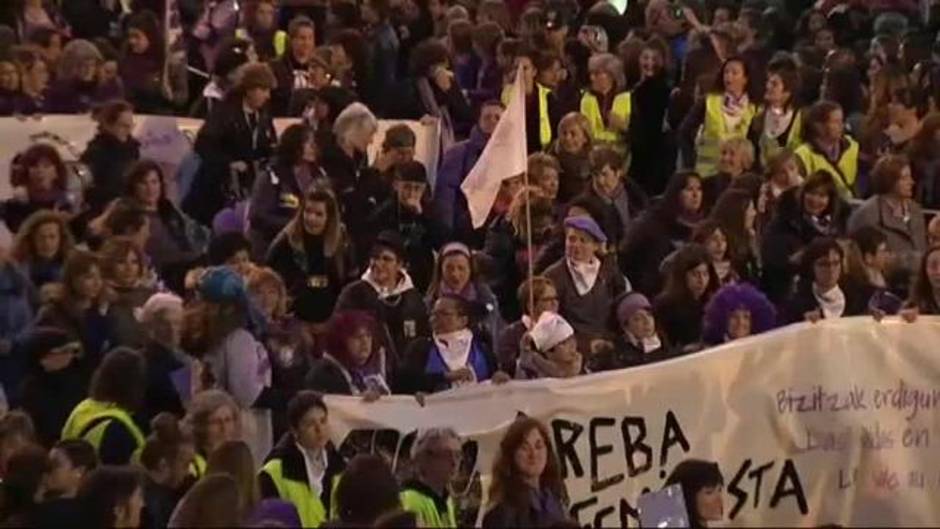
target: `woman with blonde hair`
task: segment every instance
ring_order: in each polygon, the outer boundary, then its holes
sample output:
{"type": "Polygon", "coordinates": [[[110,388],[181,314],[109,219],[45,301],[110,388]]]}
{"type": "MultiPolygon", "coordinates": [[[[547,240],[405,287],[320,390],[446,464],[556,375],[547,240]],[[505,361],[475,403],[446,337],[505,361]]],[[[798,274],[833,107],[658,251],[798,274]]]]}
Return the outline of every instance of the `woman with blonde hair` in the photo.
{"type": "Polygon", "coordinates": [[[581,100],[580,110],[590,123],[592,137],[594,141],[611,143],[621,152],[626,150],[627,133],[629,129],[632,108],[631,93],[627,90],[622,61],[611,53],[602,53],[591,56],[588,65],[590,76],[590,87],[581,100]]]}
{"type": "Polygon", "coordinates": [[[215,450],[227,442],[242,439],[241,423],[237,404],[229,394],[221,390],[215,389],[210,389],[197,394],[192,401],[184,421],[192,430],[196,446],[196,452],[190,472],[194,477],[199,478],[205,475],[207,468],[207,459],[215,450]]]}
{"type": "MultiPolygon", "coordinates": [[[[288,399],[303,387],[303,381],[315,352],[314,338],[304,329],[304,324],[287,310],[290,299],[283,280],[273,269],[265,267],[255,267],[247,278],[247,287],[254,301],[266,322],[262,336],[262,340],[270,355],[273,385],[282,389],[288,399]]],[[[283,417],[279,414],[275,414],[275,440],[283,429],[283,417]]]]}
{"type": "Polygon", "coordinates": [[[354,263],[352,243],[346,231],[335,195],[328,187],[315,186],[304,194],[293,218],[270,245],[265,263],[282,277],[287,290],[293,294],[291,309],[298,318],[308,323],[323,324],[329,317],[340,291],[345,284],[355,277],[358,270],[354,263]]]}
{"type": "Polygon", "coordinates": [[[558,197],[559,201],[566,203],[589,188],[591,180],[589,157],[593,144],[590,122],[582,113],[572,112],[564,116],[558,124],[558,138],[548,150],[558,161],[561,167],[558,197]]]}

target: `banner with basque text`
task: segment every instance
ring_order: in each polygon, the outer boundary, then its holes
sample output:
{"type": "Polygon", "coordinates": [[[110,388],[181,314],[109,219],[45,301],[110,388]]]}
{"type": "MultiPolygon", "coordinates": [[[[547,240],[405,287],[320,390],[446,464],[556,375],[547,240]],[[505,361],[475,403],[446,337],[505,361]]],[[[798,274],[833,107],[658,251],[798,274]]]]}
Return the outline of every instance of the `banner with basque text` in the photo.
{"type": "Polygon", "coordinates": [[[388,397],[371,404],[352,397],[328,397],[334,439],[346,455],[364,451],[385,453],[403,478],[410,472],[410,445],[417,429],[452,426],[464,437],[464,461],[455,488],[463,523],[472,524],[479,520],[493,460],[502,434],[519,413],[540,418],[548,424],[565,478],[571,513],[583,527],[638,527],[637,498],[645,490],[659,488],[670,471],[683,459],[696,458],[718,461],[725,480],[725,519],[727,526],[940,526],[940,336],[940,318],[922,317],[914,325],[891,319],[878,323],[866,317],[793,326],[664,363],[570,379],[513,382],[499,388],[486,384],[429,396],[423,408],[412,397],[388,397]]]}

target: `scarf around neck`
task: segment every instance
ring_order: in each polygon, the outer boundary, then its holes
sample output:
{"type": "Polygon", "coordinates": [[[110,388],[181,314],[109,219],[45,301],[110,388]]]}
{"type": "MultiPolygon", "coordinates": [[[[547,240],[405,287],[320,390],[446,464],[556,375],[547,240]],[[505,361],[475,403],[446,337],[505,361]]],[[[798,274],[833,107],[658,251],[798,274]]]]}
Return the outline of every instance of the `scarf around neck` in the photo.
{"type": "Polygon", "coordinates": [[[839,318],[844,314],[846,306],[846,299],[844,293],[838,285],[826,292],[820,292],[815,282],[812,288],[814,297],[819,304],[822,310],[825,319],[830,319],[839,318]]]}
{"type": "Polygon", "coordinates": [[[464,329],[443,334],[434,334],[433,339],[441,357],[448,370],[453,371],[467,367],[469,360],[473,338],[473,333],[468,329],[464,329]]]}
{"type": "Polygon", "coordinates": [[[567,265],[576,289],[579,295],[585,295],[593,288],[599,275],[601,264],[600,260],[596,258],[587,263],[578,263],[570,259],[566,259],[567,265]]]}

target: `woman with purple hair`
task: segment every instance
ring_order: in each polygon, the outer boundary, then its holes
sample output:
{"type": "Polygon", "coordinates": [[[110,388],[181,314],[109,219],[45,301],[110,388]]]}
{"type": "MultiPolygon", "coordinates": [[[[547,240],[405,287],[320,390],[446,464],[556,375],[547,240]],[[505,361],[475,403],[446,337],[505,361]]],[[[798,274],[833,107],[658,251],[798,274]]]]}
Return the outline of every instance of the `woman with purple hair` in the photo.
{"type": "Polygon", "coordinates": [[[375,338],[376,321],[368,312],[353,310],[337,312],[330,321],[326,337],[326,351],[321,358],[315,361],[305,379],[305,387],[325,394],[358,395],[369,401],[373,401],[390,392],[386,379],[386,362],[384,349],[375,338]]]}
{"type": "Polygon", "coordinates": [[[747,283],[728,284],[717,291],[706,306],[703,319],[703,337],[706,344],[715,345],[762,333],[772,329],[776,324],[776,309],[763,293],[747,283]]]}

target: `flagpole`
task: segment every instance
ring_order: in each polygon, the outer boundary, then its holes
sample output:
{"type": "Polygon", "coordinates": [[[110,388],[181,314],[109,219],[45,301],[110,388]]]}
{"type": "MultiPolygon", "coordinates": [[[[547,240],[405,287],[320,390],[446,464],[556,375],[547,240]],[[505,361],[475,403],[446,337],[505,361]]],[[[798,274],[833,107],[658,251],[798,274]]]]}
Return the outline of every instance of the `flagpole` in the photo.
{"type": "Polygon", "coordinates": [[[531,210],[530,202],[532,196],[529,185],[529,178],[527,169],[524,173],[524,189],[526,194],[525,199],[526,228],[527,260],[527,276],[529,288],[528,289],[528,314],[533,317],[535,313],[534,306],[534,290],[533,286],[534,270],[533,244],[531,210]]]}

